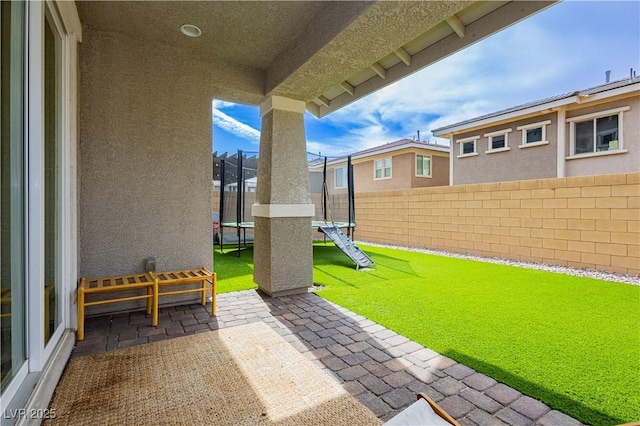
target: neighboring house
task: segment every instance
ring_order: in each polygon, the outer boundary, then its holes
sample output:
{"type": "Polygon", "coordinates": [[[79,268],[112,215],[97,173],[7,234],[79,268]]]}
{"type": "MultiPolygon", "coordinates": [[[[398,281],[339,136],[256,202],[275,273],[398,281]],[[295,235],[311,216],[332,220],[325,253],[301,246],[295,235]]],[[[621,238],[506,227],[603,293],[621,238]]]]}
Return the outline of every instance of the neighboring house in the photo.
{"type": "Polygon", "coordinates": [[[632,77],[575,92],[533,102],[447,126],[432,131],[435,136],[448,138],[452,147],[450,181],[452,185],[463,184],[633,172],[640,172],[640,77],[632,77]]]}
{"type": "MultiPolygon", "coordinates": [[[[449,184],[449,147],[441,145],[407,139],[403,139],[351,154],[354,174],[355,192],[364,192],[437,186],[445,186],[449,184]]],[[[347,191],[347,157],[342,157],[328,162],[327,183],[330,192],[340,193],[347,191]]]]}

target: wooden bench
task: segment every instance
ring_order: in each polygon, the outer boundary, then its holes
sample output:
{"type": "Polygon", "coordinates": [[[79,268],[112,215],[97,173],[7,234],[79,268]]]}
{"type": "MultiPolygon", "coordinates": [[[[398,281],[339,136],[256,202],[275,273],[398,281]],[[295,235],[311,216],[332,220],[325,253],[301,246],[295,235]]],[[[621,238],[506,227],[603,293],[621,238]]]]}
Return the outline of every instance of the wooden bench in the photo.
{"type": "Polygon", "coordinates": [[[201,293],[201,305],[206,306],[206,294],[209,289],[212,293],[212,302],[211,315],[215,317],[216,311],[216,282],[217,276],[203,266],[202,268],[193,270],[183,270],[167,272],[149,272],[149,275],[158,282],[158,290],[153,306],[158,307],[158,298],[161,296],[199,292],[201,293]],[[188,284],[201,283],[200,288],[196,288],[176,290],[160,292],[160,288],[164,286],[171,286],[188,284]]]}
{"type": "Polygon", "coordinates": [[[212,317],[216,312],[216,275],[204,267],[199,269],[164,272],[149,272],[141,274],[95,278],[81,278],[78,290],[78,321],[77,340],[84,340],[85,307],[90,306],[135,300],[146,299],[146,313],[152,315],[152,326],[157,326],[158,322],[159,296],[200,292],[202,306],[206,305],[206,292],[212,290],[212,317]],[[147,294],[129,296],[115,293],[113,297],[101,300],[87,301],[85,296],[100,293],[128,292],[139,289],[145,289],[147,294]],[[188,284],[199,283],[201,287],[160,292],[160,286],[168,286],[188,284]]]}
{"type": "Polygon", "coordinates": [[[158,292],[158,282],[147,273],[130,275],[95,278],[81,278],[78,288],[78,319],[77,340],[84,340],[85,307],[90,306],[135,300],[146,299],[146,314],[152,314],[152,325],[157,326],[157,309],[152,309],[154,304],[155,296],[158,292]],[[85,297],[88,295],[103,293],[127,292],[139,289],[146,289],[146,295],[123,296],[122,294],[114,294],[112,298],[87,302],[85,297]]]}

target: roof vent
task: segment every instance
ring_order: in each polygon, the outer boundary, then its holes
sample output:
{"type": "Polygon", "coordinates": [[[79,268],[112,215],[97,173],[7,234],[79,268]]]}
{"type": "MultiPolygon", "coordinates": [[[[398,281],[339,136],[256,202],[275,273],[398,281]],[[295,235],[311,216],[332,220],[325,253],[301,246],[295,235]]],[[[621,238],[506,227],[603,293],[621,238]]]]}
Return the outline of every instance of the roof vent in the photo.
{"type": "Polygon", "coordinates": [[[606,81],[604,82],[608,83],[610,82],[611,72],[612,71],[608,70],[605,73],[606,77],[606,81]]]}

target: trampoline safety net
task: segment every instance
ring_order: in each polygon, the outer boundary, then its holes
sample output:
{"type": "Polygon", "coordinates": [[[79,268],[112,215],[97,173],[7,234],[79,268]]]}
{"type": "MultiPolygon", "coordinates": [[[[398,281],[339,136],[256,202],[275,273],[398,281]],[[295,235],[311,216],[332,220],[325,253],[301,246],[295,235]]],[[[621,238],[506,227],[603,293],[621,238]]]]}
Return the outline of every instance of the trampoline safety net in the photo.
{"type": "MultiPolygon", "coordinates": [[[[224,154],[215,156],[213,162],[215,187],[217,192],[214,196],[219,197],[219,211],[214,213],[214,218],[219,218],[220,226],[216,238],[222,249],[225,245],[237,245],[239,249],[244,244],[253,242],[254,219],[251,214],[252,206],[256,201],[256,194],[258,182],[258,172],[259,152],[239,151],[232,155],[224,154]]],[[[312,224],[314,232],[319,226],[335,226],[346,230],[347,235],[352,236],[355,226],[355,214],[353,188],[353,176],[350,158],[346,159],[343,165],[334,169],[327,169],[327,158],[316,155],[309,158],[309,184],[312,203],[316,206],[312,224]]]]}

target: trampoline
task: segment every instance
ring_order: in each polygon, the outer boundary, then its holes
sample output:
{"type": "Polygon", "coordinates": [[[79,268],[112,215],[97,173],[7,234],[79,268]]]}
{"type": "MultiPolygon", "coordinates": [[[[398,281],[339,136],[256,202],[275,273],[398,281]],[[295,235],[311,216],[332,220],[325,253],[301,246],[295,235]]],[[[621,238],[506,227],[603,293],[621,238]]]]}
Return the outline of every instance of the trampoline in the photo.
{"type": "MultiPolygon", "coordinates": [[[[255,223],[251,214],[251,207],[256,201],[258,153],[239,150],[235,155],[220,159],[220,199],[219,212],[220,224],[217,237],[221,252],[224,253],[225,246],[234,246],[239,257],[241,250],[253,243],[255,223]]],[[[310,222],[311,229],[323,233],[323,239],[329,238],[355,262],[358,267],[368,266],[374,262],[360,261],[361,256],[357,247],[351,240],[354,236],[356,227],[355,216],[355,203],[351,156],[347,157],[346,178],[340,187],[336,186],[337,171],[332,180],[327,178],[327,157],[318,158],[310,163],[309,179],[312,202],[316,208],[315,215],[310,222]],[[330,180],[336,189],[330,193],[328,189],[330,180]],[[346,230],[346,236],[342,233],[341,229],[346,230]]]]}

